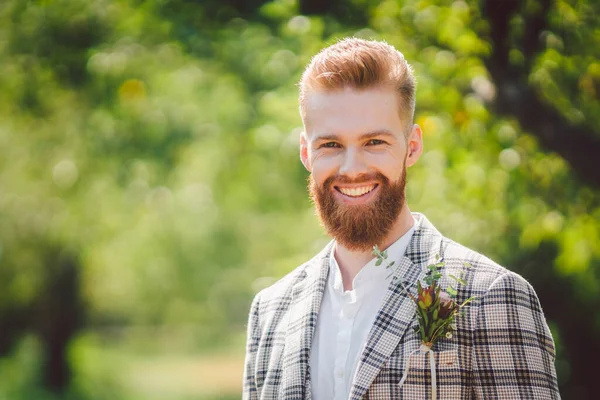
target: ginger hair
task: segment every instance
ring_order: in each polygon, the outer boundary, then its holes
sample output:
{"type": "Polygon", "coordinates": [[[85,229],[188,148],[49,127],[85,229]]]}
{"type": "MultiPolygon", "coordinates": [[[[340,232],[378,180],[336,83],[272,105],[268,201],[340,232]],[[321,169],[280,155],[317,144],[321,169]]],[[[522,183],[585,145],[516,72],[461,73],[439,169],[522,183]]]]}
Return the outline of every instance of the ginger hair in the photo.
{"type": "Polygon", "coordinates": [[[306,101],[310,92],[325,91],[333,91],[347,88],[351,88],[360,90],[374,88],[392,88],[397,92],[399,101],[399,115],[402,122],[407,125],[407,135],[412,127],[415,105],[415,96],[416,82],[412,68],[405,59],[403,54],[387,43],[379,41],[372,41],[355,38],[346,38],[322,50],[314,56],[304,72],[299,84],[300,90],[299,98],[300,110],[303,121],[306,117],[306,101]]]}

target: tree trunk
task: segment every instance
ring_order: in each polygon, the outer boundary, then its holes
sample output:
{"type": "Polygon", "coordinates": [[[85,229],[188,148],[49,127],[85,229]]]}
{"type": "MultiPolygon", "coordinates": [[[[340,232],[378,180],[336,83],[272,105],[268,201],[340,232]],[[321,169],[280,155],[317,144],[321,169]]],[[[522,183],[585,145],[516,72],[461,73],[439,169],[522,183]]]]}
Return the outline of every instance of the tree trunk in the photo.
{"type": "Polygon", "coordinates": [[[497,98],[493,105],[494,112],[502,115],[515,117],[525,131],[537,137],[541,145],[547,150],[555,152],[568,162],[581,181],[595,188],[600,188],[600,171],[598,160],[600,153],[600,134],[583,124],[573,125],[562,116],[559,111],[544,101],[534,88],[528,85],[528,81],[531,65],[537,53],[543,49],[541,34],[548,27],[547,17],[550,6],[550,0],[540,0],[541,8],[537,13],[525,15],[525,31],[517,47],[523,52],[526,62],[521,66],[510,65],[509,54],[511,46],[509,21],[525,3],[518,0],[507,0],[503,1],[485,0],[483,6],[483,15],[488,19],[490,26],[490,41],[492,45],[492,54],[484,61],[497,89],[497,98]]]}
{"type": "Polygon", "coordinates": [[[38,330],[45,352],[45,363],[43,373],[44,386],[51,391],[57,393],[62,393],[68,388],[72,373],[67,357],[68,345],[81,326],[82,306],[80,296],[80,282],[78,264],[75,257],[64,252],[51,259],[55,262],[56,267],[49,269],[55,273],[48,276],[48,283],[44,292],[40,297],[38,305],[38,330]]]}

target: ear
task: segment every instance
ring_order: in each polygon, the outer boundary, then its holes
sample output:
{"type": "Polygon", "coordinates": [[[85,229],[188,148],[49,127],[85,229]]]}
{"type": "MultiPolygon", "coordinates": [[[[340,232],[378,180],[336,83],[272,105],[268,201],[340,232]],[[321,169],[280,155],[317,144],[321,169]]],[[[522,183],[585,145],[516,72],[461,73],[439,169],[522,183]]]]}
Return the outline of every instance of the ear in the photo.
{"type": "Polygon", "coordinates": [[[409,135],[407,139],[407,154],[406,163],[407,167],[410,167],[416,163],[420,157],[423,151],[423,147],[422,132],[418,124],[414,124],[409,135]]]}
{"type": "Polygon", "coordinates": [[[300,141],[300,158],[302,163],[307,170],[307,171],[311,172],[311,167],[308,152],[308,141],[307,137],[306,132],[302,132],[301,134],[300,141]]]}

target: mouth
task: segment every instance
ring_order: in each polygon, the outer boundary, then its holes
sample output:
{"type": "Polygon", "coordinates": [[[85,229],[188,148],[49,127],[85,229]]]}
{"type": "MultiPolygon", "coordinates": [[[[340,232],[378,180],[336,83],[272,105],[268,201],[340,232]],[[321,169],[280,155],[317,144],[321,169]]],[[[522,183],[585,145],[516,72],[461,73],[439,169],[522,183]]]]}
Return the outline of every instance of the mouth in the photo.
{"type": "Polygon", "coordinates": [[[353,187],[345,187],[335,186],[336,191],[340,193],[346,197],[353,198],[359,198],[364,197],[368,195],[374,191],[379,185],[377,184],[371,184],[369,185],[365,185],[353,187]]]}

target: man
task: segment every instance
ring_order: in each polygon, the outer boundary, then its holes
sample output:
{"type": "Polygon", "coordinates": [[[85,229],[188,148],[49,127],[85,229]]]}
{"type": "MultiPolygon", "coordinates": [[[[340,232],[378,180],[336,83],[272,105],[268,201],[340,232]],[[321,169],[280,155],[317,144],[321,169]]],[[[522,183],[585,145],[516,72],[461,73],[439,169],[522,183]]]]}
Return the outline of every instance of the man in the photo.
{"type": "Polygon", "coordinates": [[[312,59],[300,82],[300,108],[305,130],[301,138],[300,158],[310,175],[309,190],[322,223],[333,240],[320,254],[256,296],[250,314],[244,384],[244,399],[431,399],[434,384],[439,399],[559,399],[554,363],[555,351],[553,341],[534,290],[522,277],[503,268],[487,258],[442,236],[423,214],[411,213],[405,200],[406,170],[417,162],[423,150],[421,128],[412,122],[415,104],[415,80],[411,68],[397,50],[382,42],[346,39],[322,51],[312,59]],[[449,275],[458,275],[466,263],[471,265],[464,276],[466,284],[458,287],[458,300],[477,297],[457,320],[454,335],[437,341],[432,348],[435,364],[435,375],[430,370],[430,353],[418,352],[421,341],[415,330],[415,305],[401,286],[416,294],[416,281],[422,281],[429,265],[437,262],[443,260],[441,286],[447,288],[449,275]],[[373,254],[374,245],[385,250],[396,267],[377,266],[373,254]]]}

